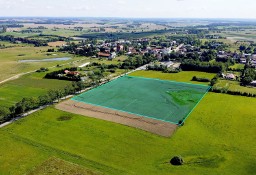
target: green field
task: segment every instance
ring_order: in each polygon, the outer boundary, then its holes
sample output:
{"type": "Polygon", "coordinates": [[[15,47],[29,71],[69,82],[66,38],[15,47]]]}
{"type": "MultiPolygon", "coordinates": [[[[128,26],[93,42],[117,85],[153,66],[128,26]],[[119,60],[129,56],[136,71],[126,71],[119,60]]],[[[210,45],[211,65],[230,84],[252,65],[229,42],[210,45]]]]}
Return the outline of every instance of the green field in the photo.
{"type": "Polygon", "coordinates": [[[99,87],[86,92],[71,99],[73,100],[94,105],[130,113],[137,115],[173,123],[178,124],[185,119],[197,104],[209,90],[209,86],[196,85],[192,84],[168,81],[158,80],[160,79],[145,78],[141,78],[129,76],[124,76],[99,87]]]}
{"type": "Polygon", "coordinates": [[[22,47],[14,47],[0,50],[1,54],[0,55],[0,64],[1,62],[0,69],[0,81],[4,80],[20,73],[22,73],[39,69],[41,67],[50,67],[55,66],[58,64],[65,64],[76,60],[80,58],[76,57],[71,60],[66,61],[46,62],[38,62],[22,63],[18,61],[21,60],[25,60],[34,59],[38,60],[42,59],[49,58],[71,57],[70,54],[64,53],[55,53],[51,55],[47,55],[47,54],[46,50],[51,47],[39,47],[26,46],[22,47]]]}
{"type": "Polygon", "coordinates": [[[31,73],[33,74],[28,74],[23,76],[18,79],[7,82],[3,84],[0,84],[0,106],[10,107],[11,106],[18,102],[23,98],[28,97],[37,97],[41,95],[45,94],[50,90],[63,88],[67,85],[72,83],[68,81],[64,81],[49,79],[44,79],[45,73],[31,73]]]}
{"type": "Polygon", "coordinates": [[[100,171],[106,174],[132,174],[165,175],[174,174],[178,175],[189,174],[201,174],[214,175],[218,174],[235,175],[251,175],[256,171],[255,166],[256,147],[253,145],[255,138],[254,127],[256,123],[256,115],[253,110],[256,103],[255,98],[250,98],[211,93],[209,93],[202,101],[189,118],[183,127],[170,139],[161,137],[136,129],[108,122],[67,113],[51,108],[38,112],[7,127],[0,129],[0,163],[0,174],[23,174],[31,171],[53,156],[79,165],[90,169],[100,171]],[[185,165],[180,167],[171,166],[168,162],[175,155],[181,155],[185,160],[185,165]],[[65,121],[60,121],[61,116],[68,116],[72,119],[65,121]]]}
{"type": "Polygon", "coordinates": [[[200,72],[192,71],[184,71],[177,73],[165,73],[153,71],[137,71],[130,74],[128,75],[133,76],[135,76],[151,78],[156,78],[165,80],[169,80],[181,82],[191,83],[196,84],[200,84],[207,85],[210,83],[198,82],[192,81],[193,76],[196,76],[202,78],[206,78],[211,79],[217,74],[211,73],[200,72]]]}
{"type": "Polygon", "coordinates": [[[243,86],[240,85],[240,82],[236,81],[224,80],[219,80],[217,84],[215,85],[214,86],[214,87],[219,88],[224,88],[231,91],[241,92],[245,92],[249,93],[256,94],[256,88],[251,87],[253,88],[251,88],[243,86]]]}
{"type": "Polygon", "coordinates": [[[233,69],[238,69],[243,70],[245,66],[245,64],[236,64],[232,66],[229,67],[233,69]]]}
{"type": "Polygon", "coordinates": [[[51,163],[63,172],[70,172],[73,168],[78,166],[85,169],[112,175],[128,174],[167,175],[173,174],[178,175],[182,175],[186,174],[193,175],[214,175],[218,174],[227,175],[250,175],[255,173],[256,169],[256,146],[253,144],[256,138],[255,133],[256,116],[255,112],[256,99],[238,96],[234,96],[222,94],[208,93],[191,115],[183,126],[170,138],[165,138],[140,130],[113,123],[68,113],[51,108],[36,113],[14,123],[0,130],[0,174],[6,175],[9,174],[41,174],[45,173],[44,167],[49,167],[48,162],[57,159],[57,163],[51,163]],[[186,163],[182,166],[176,167],[169,164],[169,160],[176,155],[181,155],[184,159],[186,163]],[[67,163],[58,163],[63,161],[67,163]],[[70,166],[68,162],[73,163],[70,166]]]}
{"type": "Polygon", "coordinates": [[[75,164],[53,157],[44,162],[39,166],[35,168],[32,172],[29,173],[29,175],[45,175],[49,174],[60,175],[65,175],[63,174],[70,175],[99,175],[103,173],[101,173],[89,170],[75,164]]]}

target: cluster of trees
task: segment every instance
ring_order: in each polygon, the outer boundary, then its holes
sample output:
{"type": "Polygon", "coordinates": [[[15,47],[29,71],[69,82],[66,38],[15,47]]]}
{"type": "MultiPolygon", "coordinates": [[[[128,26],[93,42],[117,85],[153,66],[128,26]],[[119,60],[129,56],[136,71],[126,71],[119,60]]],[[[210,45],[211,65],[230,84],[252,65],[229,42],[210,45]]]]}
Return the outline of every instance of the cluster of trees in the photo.
{"type": "Polygon", "coordinates": [[[7,26],[1,26],[0,29],[0,33],[4,33],[7,32],[7,26]]]}
{"type": "Polygon", "coordinates": [[[35,72],[46,72],[50,70],[47,68],[42,67],[35,72]]]}
{"type": "Polygon", "coordinates": [[[210,82],[211,80],[207,78],[202,78],[194,76],[193,75],[192,81],[205,82],[210,82]]]}
{"type": "Polygon", "coordinates": [[[228,47],[228,45],[223,43],[224,42],[220,42],[210,41],[211,42],[206,41],[202,46],[201,44],[201,49],[209,49],[222,50],[226,50],[228,47]]]}
{"type": "Polygon", "coordinates": [[[164,61],[175,60],[180,60],[178,61],[187,60],[191,60],[207,62],[213,60],[217,57],[217,54],[215,50],[207,50],[202,52],[202,54],[199,54],[198,51],[200,50],[194,50],[185,54],[184,54],[173,52],[169,54],[164,56],[163,59],[164,61]]]}
{"type": "Polygon", "coordinates": [[[67,68],[56,71],[51,72],[46,74],[45,77],[45,78],[50,79],[68,80],[71,81],[81,81],[81,76],[77,75],[76,76],[71,74],[67,75],[63,75],[65,74],[65,70],[72,71],[76,71],[78,70],[77,67],[73,67],[71,68],[67,68]]]}
{"type": "Polygon", "coordinates": [[[15,37],[11,35],[7,35],[5,36],[0,36],[0,40],[5,41],[6,41],[14,43],[19,42],[30,44],[32,44],[36,47],[44,46],[48,46],[47,41],[37,40],[31,40],[26,38],[16,37],[15,37]]]}
{"type": "Polygon", "coordinates": [[[250,97],[256,97],[256,94],[251,93],[247,92],[243,92],[237,91],[228,90],[227,88],[222,88],[212,87],[211,90],[212,92],[219,93],[223,93],[233,95],[243,96],[250,97]]]}
{"type": "Polygon", "coordinates": [[[226,68],[228,66],[223,63],[215,62],[212,63],[208,62],[203,62],[191,60],[186,60],[182,62],[180,66],[182,70],[187,71],[199,71],[213,73],[218,73],[224,71],[226,68]]]}
{"type": "Polygon", "coordinates": [[[120,67],[122,69],[135,69],[139,67],[149,63],[156,60],[156,58],[149,54],[145,54],[144,56],[138,55],[139,56],[130,57],[123,62],[120,67]]]}
{"type": "Polygon", "coordinates": [[[241,81],[242,85],[247,85],[251,83],[252,81],[256,80],[256,72],[254,68],[251,68],[246,66],[242,74],[242,76],[241,81]]]}
{"type": "Polygon", "coordinates": [[[93,44],[87,45],[82,44],[84,43],[76,44],[72,42],[73,43],[71,43],[66,46],[60,48],[59,51],[64,52],[69,52],[69,53],[78,55],[83,56],[92,56],[96,55],[97,51],[97,49],[93,44]]]}
{"type": "Polygon", "coordinates": [[[245,53],[248,54],[256,53],[256,48],[253,47],[253,45],[248,46],[244,45],[240,45],[239,49],[240,51],[245,53]]]}
{"type": "Polygon", "coordinates": [[[68,85],[62,89],[55,90],[51,90],[46,94],[38,97],[24,98],[13,106],[9,108],[4,107],[0,107],[0,123],[3,123],[10,120],[15,117],[29,111],[45,105],[51,104],[56,101],[58,101],[62,98],[68,95],[72,95],[76,93],[77,92],[79,92],[87,87],[89,87],[89,84],[86,84],[80,81],[81,82],[74,82],[70,85],[68,85]]]}
{"type": "Polygon", "coordinates": [[[219,77],[221,75],[217,74],[210,82],[210,84],[212,87],[216,84],[218,83],[219,77]]]}
{"type": "Polygon", "coordinates": [[[55,51],[53,47],[52,49],[48,49],[47,52],[54,52],[55,51]]]}

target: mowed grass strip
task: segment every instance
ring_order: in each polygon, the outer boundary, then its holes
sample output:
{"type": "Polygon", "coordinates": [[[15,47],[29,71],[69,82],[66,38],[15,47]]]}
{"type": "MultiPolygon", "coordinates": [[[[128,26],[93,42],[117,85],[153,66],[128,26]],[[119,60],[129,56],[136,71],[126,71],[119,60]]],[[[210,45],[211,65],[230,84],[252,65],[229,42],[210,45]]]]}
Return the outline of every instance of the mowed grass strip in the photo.
{"type": "Polygon", "coordinates": [[[211,79],[217,74],[211,73],[200,72],[192,71],[184,71],[177,73],[164,73],[156,71],[137,71],[130,74],[128,75],[131,76],[136,76],[150,78],[155,78],[165,80],[170,80],[174,81],[190,83],[195,84],[209,85],[209,83],[192,81],[193,76],[196,76],[202,78],[206,78],[211,79]]]}
{"type": "Polygon", "coordinates": [[[22,174],[29,169],[34,168],[36,163],[41,164],[49,158],[49,155],[87,167],[90,169],[95,169],[108,174],[130,174],[165,175],[174,174],[178,175],[189,174],[198,174],[217,175],[215,174],[250,175],[256,171],[255,165],[256,159],[255,133],[256,116],[255,111],[256,99],[244,97],[212,93],[208,93],[188,119],[183,127],[181,127],[173,137],[169,139],[158,136],[136,129],[105,121],[85,117],[64,112],[51,108],[36,113],[0,130],[0,149],[0,162],[5,162],[0,164],[0,174],[7,174],[6,172],[13,174],[22,174]],[[185,161],[185,165],[178,167],[173,166],[168,163],[171,158],[176,155],[181,155],[185,161]],[[12,148],[16,148],[19,152],[15,153],[12,148]]]}

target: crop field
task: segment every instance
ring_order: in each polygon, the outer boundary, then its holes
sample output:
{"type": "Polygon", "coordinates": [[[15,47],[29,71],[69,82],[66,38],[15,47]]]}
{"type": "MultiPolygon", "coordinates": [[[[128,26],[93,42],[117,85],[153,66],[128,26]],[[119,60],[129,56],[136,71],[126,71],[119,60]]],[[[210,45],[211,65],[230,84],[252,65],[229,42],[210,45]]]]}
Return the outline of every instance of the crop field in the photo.
{"type": "Polygon", "coordinates": [[[153,71],[137,71],[130,74],[128,75],[132,76],[136,76],[150,78],[155,78],[165,80],[170,80],[174,81],[183,82],[189,83],[196,84],[208,85],[209,83],[200,82],[192,81],[193,76],[196,76],[202,78],[206,78],[211,79],[217,74],[211,73],[200,72],[192,71],[184,71],[177,73],[165,73],[153,71]]]}
{"type": "Polygon", "coordinates": [[[222,35],[233,41],[256,41],[256,35],[255,37],[256,32],[253,30],[246,29],[243,31],[227,32],[223,32],[222,35]]]}
{"type": "Polygon", "coordinates": [[[63,81],[50,79],[45,79],[43,78],[45,74],[46,73],[35,73],[31,74],[28,74],[23,76],[18,79],[7,82],[3,84],[0,84],[0,105],[2,106],[9,107],[20,101],[22,98],[27,97],[37,97],[44,94],[49,90],[62,88],[71,83],[71,82],[67,81],[63,81]]]}
{"type": "Polygon", "coordinates": [[[177,125],[185,119],[191,111],[209,90],[209,86],[205,86],[188,84],[176,82],[166,81],[161,80],[157,79],[141,78],[129,76],[125,76],[106,84],[91,90],[71,99],[76,101],[98,106],[108,108],[133,114],[145,117],[172,123],[177,125]]]}
{"type": "MultiPolygon", "coordinates": [[[[184,126],[180,128],[172,138],[165,138],[140,130],[105,121],[64,112],[51,108],[38,112],[11,125],[0,129],[0,174],[27,174],[40,171],[45,172],[41,167],[54,156],[56,158],[96,172],[100,172],[113,175],[128,174],[166,175],[173,174],[179,175],[188,174],[201,174],[214,175],[218,174],[231,175],[251,175],[256,171],[255,167],[256,147],[253,143],[256,139],[254,127],[256,123],[256,116],[255,111],[256,100],[251,98],[212,93],[208,93],[191,115],[186,122],[184,126]],[[182,166],[176,167],[169,164],[169,160],[176,155],[181,155],[184,159],[186,163],[182,166]]],[[[56,168],[62,169],[70,164],[55,164],[56,168]]],[[[74,165],[70,165],[70,170],[74,165]]]]}

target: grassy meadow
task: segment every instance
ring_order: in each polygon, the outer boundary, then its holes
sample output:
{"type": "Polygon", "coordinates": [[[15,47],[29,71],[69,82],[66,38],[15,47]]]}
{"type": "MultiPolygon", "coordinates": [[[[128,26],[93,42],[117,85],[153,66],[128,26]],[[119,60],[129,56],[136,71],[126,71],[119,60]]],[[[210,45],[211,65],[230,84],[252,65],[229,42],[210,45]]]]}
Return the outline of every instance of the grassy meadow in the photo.
{"type": "Polygon", "coordinates": [[[256,88],[251,87],[253,88],[242,86],[240,86],[240,82],[236,81],[224,80],[219,80],[217,84],[213,87],[221,88],[225,88],[232,91],[242,92],[253,93],[251,94],[256,94],[256,88]]]}
{"type": "MultiPolygon", "coordinates": [[[[256,138],[254,127],[256,123],[256,116],[255,111],[256,99],[238,96],[234,96],[222,94],[208,93],[191,115],[186,121],[184,126],[180,128],[171,138],[164,138],[144,131],[105,121],[64,112],[51,107],[33,114],[10,125],[0,129],[0,174],[39,174],[43,174],[46,170],[42,167],[49,167],[49,161],[52,162],[55,169],[59,169],[63,174],[72,171],[75,165],[80,172],[88,171],[94,173],[101,173],[114,175],[127,174],[168,175],[172,174],[179,175],[189,174],[190,175],[214,175],[218,174],[227,175],[252,175],[256,170],[256,147],[253,143],[256,138]],[[170,159],[176,155],[181,155],[185,161],[185,165],[176,167],[169,164],[170,159]]],[[[173,80],[174,78],[168,74],[157,75],[151,78],[159,78],[173,80]]],[[[181,80],[189,81],[189,75],[175,79],[176,81],[181,80]]],[[[195,72],[189,74],[193,76],[195,72]]],[[[134,72],[138,74],[142,72],[134,72]]]]}
{"type": "Polygon", "coordinates": [[[71,84],[71,82],[62,80],[44,79],[45,73],[32,73],[23,76],[18,79],[7,82],[3,84],[0,84],[0,106],[10,107],[25,97],[37,97],[41,95],[46,94],[49,90],[62,88],[69,84],[71,84]]]}
{"type": "Polygon", "coordinates": [[[235,65],[228,67],[234,69],[238,69],[243,70],[245,66],[245,64],[235,64],[235,65]]]}
{"type": "MultiPolygon", "coordinates": [[[[66,61],[46,62],[38,62],[22,63],[18,61],[21,60],[28,60],[33,59],[38,60],[47,58],[66,57],[70,57],[72,56],[66,53],[54,53],[51,55],[47,55],[47,49],[51,47],[44,47],[22,46],[17,46],[19,47],[14,47],[3,49],[0,50],[1,51],[0,58],[1,65],[0,66],[0,81],[1,81],[16,75],[20,73],[36,70],[40,68],[41,67],[48,67],[55,66],[58,64],[63,64],[73,61],[71,60],[66,61]]],[[[78,58],[73,58],[73,60],[77,59],[78,58]]]]}
{"type": "MultiPolygon", "coordinates": [[[[72,114],[64,112],[51,108],[38,112],[11,125],[4,128],[0,129],[0,156],[0,174],[23,174],[39,168],[44,162],[53,157],[77,164],[82,167],[107,174],[133,174],[164,175],[175,174],[179,175],[188,174],[202,174],[213,175],[218,174],[249,175],[256,171],[255,166],[256,147],[252,144],[255,140],[254,127],[256,120],[254,109],[256,102],[254,98],[239,97],[213,93],[209,93],[203,100],[187,120],[184,127],[183,125],[172,138],[164,138],[136,129],[104,121],[72,114]],[[181,155],[185,161],[185,165],[178,167],[173,166],[168,163],[171,158],[176,155],[181,155]],[[63,121],[60,119],[64,116],[69,116],[69,120],[63,121]]],[[[63,165],[58,165],[60,169],[63,165]]]]}

